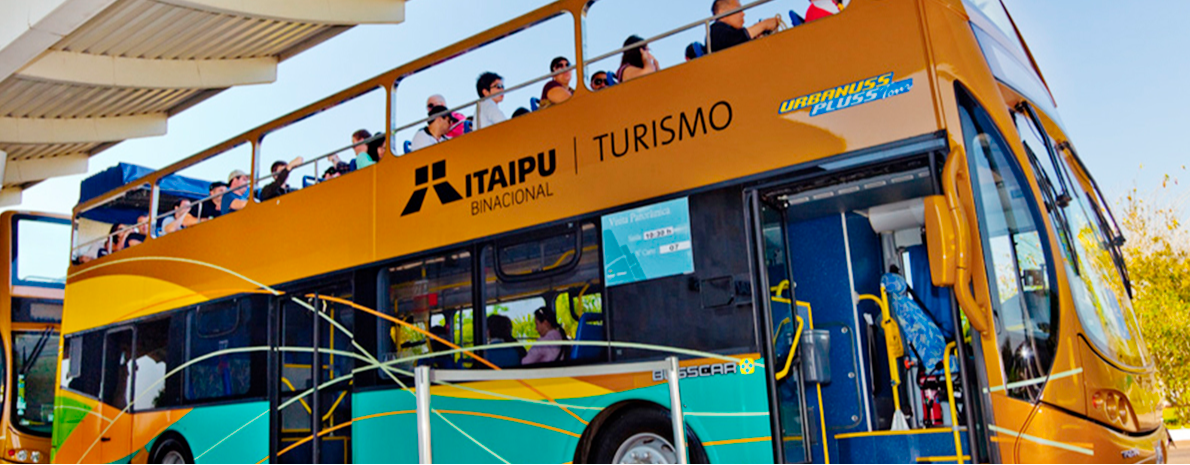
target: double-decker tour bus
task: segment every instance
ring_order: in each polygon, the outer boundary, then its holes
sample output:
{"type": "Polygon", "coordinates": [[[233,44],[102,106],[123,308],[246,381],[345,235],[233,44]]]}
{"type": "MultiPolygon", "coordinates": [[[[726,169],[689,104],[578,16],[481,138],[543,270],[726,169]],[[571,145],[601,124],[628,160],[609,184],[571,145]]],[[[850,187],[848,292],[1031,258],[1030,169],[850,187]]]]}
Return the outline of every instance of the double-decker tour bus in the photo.
{"type": "Polygon", "coordinates": [[[669,2],[671,15],[640,14],[633,0],[560,0],[359,84],[79,204],[74,211],[75,264],[68,275],[53,443],[56,462],[817,462],[1162,462],[1165,453],[1156,370],[1142,338],[1120,249],[1123,240],[1106,201],[1064,130],[1047,85],[1002,4],[995,0],[906,0],[782,1],[669,2]],[[656,368],[676,355],[679,368],[656,368]]]}
{"type": "Polygon", "coordinates": [[[55,374],[60,339],[59,332],[67,268],[66,255],[70,245],[70,219],[64,216],[20,211],[7,211],[0,215],[0,232],[8,258],[3,266],[6,292],[0,302],[0,405],[3,410],[0,421],[0,460],[9,463],[48,463],[54,410],[55,374]]]}

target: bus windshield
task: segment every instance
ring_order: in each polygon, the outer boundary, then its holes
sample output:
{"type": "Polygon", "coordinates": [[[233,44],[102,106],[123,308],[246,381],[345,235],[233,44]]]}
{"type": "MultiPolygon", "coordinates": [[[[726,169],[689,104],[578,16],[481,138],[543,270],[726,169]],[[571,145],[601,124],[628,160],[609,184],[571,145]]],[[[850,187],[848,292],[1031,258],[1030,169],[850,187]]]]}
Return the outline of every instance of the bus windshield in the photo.
{"type": "Polygon", "coordinates": [[[15,396],[12,405],[12,424],[24,432],[48,437],[52,432],[54,382],[56,366],[56,348],[59,338],[56,329],[37,332],[13,332],[13,384],[15,388],[15,396]]]}
{"type": "Polygon", "coordinates": [[[71,229],[68,221],[41,217],[17,216],[15,222],[15,235],[13,248],[14,258],[13,285],[23,285],[59,287],[64,286],[69,263],[62,251],[67,249],[71,239],[71,229]]]}

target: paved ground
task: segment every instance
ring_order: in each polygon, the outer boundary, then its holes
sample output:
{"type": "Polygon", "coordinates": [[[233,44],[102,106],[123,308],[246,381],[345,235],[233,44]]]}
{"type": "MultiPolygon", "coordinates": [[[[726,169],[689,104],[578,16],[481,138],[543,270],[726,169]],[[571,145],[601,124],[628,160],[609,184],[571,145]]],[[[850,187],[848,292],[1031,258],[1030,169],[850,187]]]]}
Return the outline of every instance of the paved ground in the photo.
{"type": "Polygon", "coordinates": [[[1169,452],[1168,463],[1173,464],[1190,464],[1190,441],[1180,441],[1176,443],[1177,447],[1176,449],[1170,447],[1169,452]]]}

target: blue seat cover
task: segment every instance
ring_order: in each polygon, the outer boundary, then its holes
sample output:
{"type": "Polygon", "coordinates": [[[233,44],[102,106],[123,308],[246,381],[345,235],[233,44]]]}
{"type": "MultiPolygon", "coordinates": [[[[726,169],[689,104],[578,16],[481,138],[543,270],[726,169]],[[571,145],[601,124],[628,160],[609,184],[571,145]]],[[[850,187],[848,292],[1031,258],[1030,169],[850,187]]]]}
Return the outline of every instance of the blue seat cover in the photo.
{"type": "Polygon", "coordinates": [[[893,273],[885,273],[881,279],[881,284],[888,293],[890,310],[900,326],[903,341],[906,345],[906,354],[921,356],[924,372],[932,372],[937,364],[942,361],[946,341],[941,330],[917,303],[908,295],[908,284],[903,276],[893,273]]]}
{"type": "MultiPolygon", "coordinates": [[[[605,331],[603,323],[604,319],[602,313],[594,313],[588,312],[581,315],[578,322],[575,337],[575,341],[601,341],[605,340],[605,331]]],[[[604,349],[596,346],[574,346],[570,357],[572,360],[587,359],[597,359],[604,351],[604,349]]]]}

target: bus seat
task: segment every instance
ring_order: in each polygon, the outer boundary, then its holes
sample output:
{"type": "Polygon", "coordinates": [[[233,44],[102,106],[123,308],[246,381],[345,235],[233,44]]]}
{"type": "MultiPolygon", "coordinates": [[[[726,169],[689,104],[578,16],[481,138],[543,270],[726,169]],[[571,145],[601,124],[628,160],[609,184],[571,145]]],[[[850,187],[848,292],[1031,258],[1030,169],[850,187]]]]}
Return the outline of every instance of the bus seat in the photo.
{"type": "Polygon", "coordinates": [[[405,140],[403,146],[404,154],[408,154],[412,152],[412,144],[410,140],[405,140]]]}
{"type": "Polygon", "coordinates": [[[357,163],[355,159],[352,159],[349,163],[349,171],[355,171],[357,168],[357,163]]]}
{"type": "Polygon", "coordinates": [[[317,178],[311,175],[304,175],[302,179],[303,188],[307,188],[318,183],[317,178]]]}
{"type": "Polygon", "coordinates": [[[695,58],[699,58],[707,55],[706,47],[703,43],[699,42],[695,42],[690,45],[693,45],[695,54],[695,58]]]}
{"type": "Polygon", "coordinates": [[[464,133],[469,133],[473,131],[473,125],[472,121],[468,119],[469,120],[464,120],[463,123],[464,133]]]}
{"type": "Polygon", "coordinates": [[[521,358],[518,352],[515,348],[509,347],[507,348],[487,349],[484,355],[485,359],[499,367],[504,368],[517,367],[521,365],[521,358]]]}
{"type": "Polygon", "coordinates": [[[909,256],[909,262],[908,267],[911,278],[911,291],[919,303],[938,325],[945,335],[950,338],[954,338],[955,330],[954,318],[951,312],[951,297],[949,288],[941,288],[933,286],[927,251],[925,245],[915,245],[905,249],[909,256]]]}
{"type": "Polygon", "coordinates": [[[881,279],[881,283],[888,295],[890,309],[900,328],[903,342],[906,346],[906,354],[920,358],[924,372],[933,372],[942,360],[946,344],[946,339],[941,330],[909,294],[908,285],[904,277],[895,273],[885,273],[881,279]]]}
{"type": "Polygon", "coordinates": [[[537,111],[539,108],[541,103],[539,98],[535,97],[531,97],[530,100],[530,110],[533,111],[537,111]]]}
{"type": "MultiPolygon", "coordinates": [[[[605,340],[605,329],[603,324],[604,320],[602,313],[594,313],[588,312],[581,315],[578,322],[575,337],[575,341],[601,341],[605,340]]],[[[570,357],[572,360],[589,359],[597,359],[605,351],[602,348],[593,346],[573,346],[570,357]]]]}
{"type": "Polygon", "coordinates": [[[614,72],[609,71],[605,72],[607,78],[607,86],[610,87],[618,84],[619,83],[616,77],[614,72]]]}
{"type": "Polygon", "coordinates": [[[804,19],[800,15],[791,9],[789,12],[790,21],[790,27],[796,27],[805,23],[804,19]]]}

